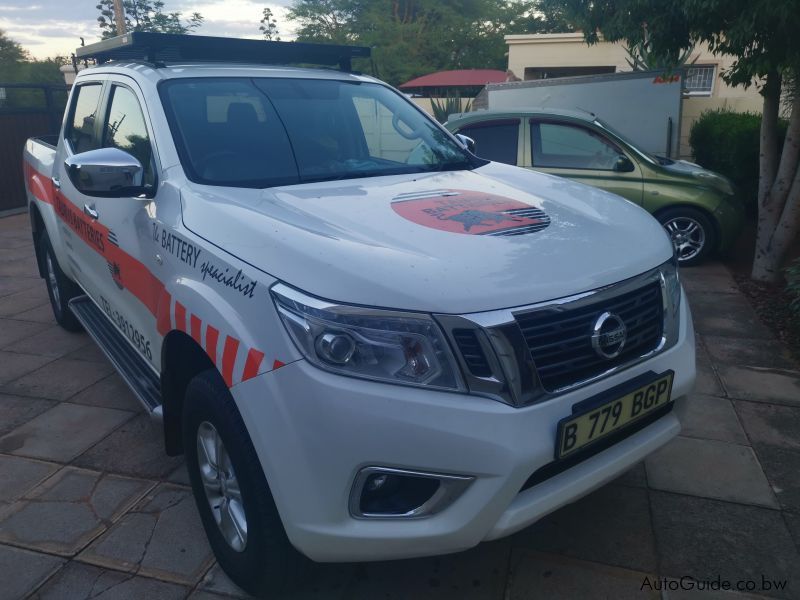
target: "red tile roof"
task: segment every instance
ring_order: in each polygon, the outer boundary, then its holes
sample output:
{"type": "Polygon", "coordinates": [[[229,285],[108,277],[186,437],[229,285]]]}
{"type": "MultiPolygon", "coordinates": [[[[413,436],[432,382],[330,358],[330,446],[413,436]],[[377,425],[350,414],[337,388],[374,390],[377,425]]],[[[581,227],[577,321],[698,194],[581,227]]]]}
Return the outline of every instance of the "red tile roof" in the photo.
{"type": "Polygon", "coordinates": [[[500,70],[486,69],[470,69],[466,70],[453,70],[436,72],[413,79],[399,86],[401,88],[439,87],[480,86],[490,83],[498,83],[506,80],[506,73],[500,70]]]}

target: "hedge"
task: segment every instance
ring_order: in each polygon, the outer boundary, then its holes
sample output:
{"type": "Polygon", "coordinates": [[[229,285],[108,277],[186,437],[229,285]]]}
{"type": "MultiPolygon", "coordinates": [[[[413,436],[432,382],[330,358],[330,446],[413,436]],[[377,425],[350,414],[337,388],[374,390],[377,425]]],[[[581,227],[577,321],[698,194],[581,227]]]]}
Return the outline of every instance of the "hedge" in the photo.
{"type": "MultiPolygon", "coordinates": [[[[757,204],[757,196],[759,173],[760,135],[761,115],[753,113],[739,113],[724,109],[704,111],[691,128],[690,143],[695,161],[703,167],[725,175],[733,181],[750,212],[755,215],[757,204]]],[[[786,121],[779,121],[778,140],[782,144],[787,125],[786,121]]]]}

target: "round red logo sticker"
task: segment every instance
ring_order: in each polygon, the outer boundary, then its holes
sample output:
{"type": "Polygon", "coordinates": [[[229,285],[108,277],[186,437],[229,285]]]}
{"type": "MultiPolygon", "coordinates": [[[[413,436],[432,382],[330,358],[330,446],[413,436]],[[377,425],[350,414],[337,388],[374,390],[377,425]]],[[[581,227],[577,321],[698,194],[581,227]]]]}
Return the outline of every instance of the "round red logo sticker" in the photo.
{"type": "Polygon", "coordinates": [[[392,208],[397,214],[414,223],[442,231],[475,235],[519,235],[542,230],[550,224],[550,219],[540,208],[505,197],[487,193],[464,190],[438,190],[398,196],[392,203],[392,208]]]}

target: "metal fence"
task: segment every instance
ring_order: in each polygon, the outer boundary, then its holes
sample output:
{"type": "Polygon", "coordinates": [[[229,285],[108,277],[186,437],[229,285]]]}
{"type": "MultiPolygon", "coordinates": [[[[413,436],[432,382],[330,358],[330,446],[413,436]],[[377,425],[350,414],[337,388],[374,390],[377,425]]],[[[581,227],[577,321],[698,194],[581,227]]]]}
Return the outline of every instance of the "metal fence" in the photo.
{"type": "Polygon", "coordinates": [[[24,206],[26,202],[24,188],[22,161],[23,147],[28,137],[58,133],[67,99],[69,87],[65,86],[41,84],[0,83],[0,212],[24,206]]]}

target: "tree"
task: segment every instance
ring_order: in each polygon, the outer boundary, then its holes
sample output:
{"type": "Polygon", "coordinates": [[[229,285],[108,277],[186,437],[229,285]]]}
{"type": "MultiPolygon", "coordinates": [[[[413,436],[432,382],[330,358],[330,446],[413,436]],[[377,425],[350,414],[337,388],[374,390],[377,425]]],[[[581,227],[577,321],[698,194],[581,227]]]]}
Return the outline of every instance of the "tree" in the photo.
{"type": "Polygon", "coordinates": [[[530,0],[295,0],[289,11],[289,19],[299,23],[298,40],[334,43],[357,44],[371,46],[381,77],[391,83],[398,84],[420,75],[444,69],[475,68],[506,68],[506,47],[503,36],[511,33],[569,31],[569,25],[558,16],[544,15],[536,9],[537,3],[530,0]]]}
{"type": "Polygon", "coordinates": [[[21,45],[7,36],[3,30],[0,30],[0,65],[4,65],[21,62],[28,59],[28,55],[21,45]]]}
{"type": "MultiPolygon", "coordinates": [[[[192,13],[188,20],[182,20],[182,12],[164,12],[164,2],[160,0],[123,0],[126,31],[146,31],[179,34],[185,34],[190,33],[202,25],[204,18],[199,12],[192,13]]],[[[104,39],[116,36],[116,20],[113,0],[100,0],[96,7],[101,12],[97,20],[104,39]]]]}
{"type": "Polygon", "coordinates": [[[800,0],[545,0],[545,5],[556,9],[583,31],[589,43],[597,42],[600,31],[606,40],[637,43],[643,40],[642,25],[646,23],[652,50],[658,54],[676,57],[697,42],[706,42],[714,53],[732,55],[737,60],[723,76],[730,85],[757,85],[763,98],[760,144],[757,239],[751,277],[756,280],[774,282],[779,279],[781,265],[800,228],[800,95],[795,85],[800,74],[800,46],[796,39],[800,24],[800,0]],[[782,97],[787,99],[790,106],[789,124],[779,152],[778,123],[782,97]]]}
{"type": "Polygon", "coordinates": [[[266,7],[263,10],[263,14],[259,28],[265,40],[269,40],[280,41],[279,33],[277,23],[270,8],[266,7]]]}

